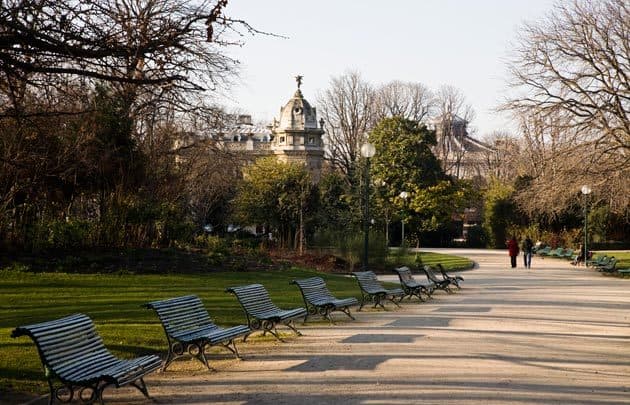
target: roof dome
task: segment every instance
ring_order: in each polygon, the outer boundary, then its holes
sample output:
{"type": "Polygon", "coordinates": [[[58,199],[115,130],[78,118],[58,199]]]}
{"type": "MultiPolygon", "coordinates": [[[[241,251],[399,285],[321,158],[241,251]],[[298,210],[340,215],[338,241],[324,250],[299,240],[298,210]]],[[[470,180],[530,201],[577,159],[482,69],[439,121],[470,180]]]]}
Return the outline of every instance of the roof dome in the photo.
{"type": "Polygon", "coordinates": [[[307,100],[305,100],[299,87],[293,96],[281,110],[280,114],[280,118],[276,128],[280,130],[293,130],[316,129],[318,128],[317,124],[316,109],[309,104],[307,100]]]}

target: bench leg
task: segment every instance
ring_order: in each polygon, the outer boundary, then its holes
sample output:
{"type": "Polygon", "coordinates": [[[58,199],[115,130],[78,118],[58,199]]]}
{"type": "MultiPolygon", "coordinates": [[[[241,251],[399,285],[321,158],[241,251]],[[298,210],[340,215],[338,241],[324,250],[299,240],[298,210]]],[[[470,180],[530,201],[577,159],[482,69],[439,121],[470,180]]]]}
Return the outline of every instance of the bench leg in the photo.
{"type": "Polygon", "coordinates": [[[384,304],[382,302],[383,298],[385,298],[385,296],[380,295],[382,294],[378,294],[373,296],[374,305],[373,308],[375,308],[378,306],[385,310],[384,304]]]}
{"type": "Polygon", "coordinates": [[[331,313],[334,309],[329,307],[320,307],[319,309],[319,313],[323,318],[328,319],[330,324],[334,326],[334,322],[332,318],[331,313]]]}
{"type": "Polygon", "coordinates": [[[283,322],[283,324],[292,330],[298,336],[302,336],[301,331],[300,333],[294,325],[293,320],[290,320],[286,322],[283,322]]]}
{"type": "Polygon", "coordinates": [[[365,298],[366,298],[364,294],[362,293],[360,305],[358,309],[357,308],[357,312],[361,311],[361,310],[363,307],[365,303],[365,298]]]}
{"type": "Polygon", "coordinates": [[[279,335],[276,328],[275,322],[274,322],[267,320],[262,321],[263,336],[265,336],[267,332],[268,332],[274,336],[279,341],[284,343],[285,341],[279,335]]]}
{"type": "Polygon", "coordinates": [[[222,343],[222,345],[233,353],[237,359],[241,359],[237,348],[236,345],[235,339],[233,339],[226,343],[222,343]]]}
{"type": "Polygon", "coordinates": [[[344,313],[350,318],[353,320],[356,320],[351,314],[349,307],[346,307],[339,309],[344,313]]]}
{"type": "Polygon", "coordinates": [[[151,399],[152,399],[149,395],[146,385],[146,384],[143,379],[144,378],[140,378],[135,381],[129,384],[132,386],[138,389],[146,398],[151,399]]]}
{"type": "MultiPolygon", "coordinates": [[[[401,307],[398,303],[397,301],[396,303],[396,298],[395,296],[389,297],[385,296],[387,297],[384,297],[393,303],[399,308],[401,307]]],[[[401,297],[400,299],[401,301],[403,297],[401,297]]]]}

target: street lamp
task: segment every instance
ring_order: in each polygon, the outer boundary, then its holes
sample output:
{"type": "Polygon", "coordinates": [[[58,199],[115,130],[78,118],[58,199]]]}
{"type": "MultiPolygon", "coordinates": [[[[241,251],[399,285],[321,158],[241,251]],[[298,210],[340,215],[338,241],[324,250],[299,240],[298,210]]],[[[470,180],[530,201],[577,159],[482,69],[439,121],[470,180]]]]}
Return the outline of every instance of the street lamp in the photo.
{"type": "Polygon", "coordinates": [[[587,185],[583,185],[581,188],[581,192],[583,196],[584,223],[584,265],[586,265],[588,258],[588,251],[587,218],[587,196],[592,192],[591,188],[587,185]]]}
{"type": "MultiPolygon", "coordinates": [[[[403,216],[401,220],[402,227],[402,231],[401,248],[404,247],[405,243],[405,216],[404,218],[405,213],[403,211],[403,216]]],[[[406,201],[406,200],[409,196],[409,192],[403,191],[399,194],[399,196],[403,201],[403,205],[405,205],[406,201]]]]}
{"type": "Polygon", "coordinates": [[[369,233],[369,186],[370,178],[369,180],[370,159],[375,155],[375,147],[371,143],[367,142],[361,146],[360,151],[362,157],[366,158],[365,173],[364,219],[364,247],[363,270],[368,271],[368,255],[369,233]]]}

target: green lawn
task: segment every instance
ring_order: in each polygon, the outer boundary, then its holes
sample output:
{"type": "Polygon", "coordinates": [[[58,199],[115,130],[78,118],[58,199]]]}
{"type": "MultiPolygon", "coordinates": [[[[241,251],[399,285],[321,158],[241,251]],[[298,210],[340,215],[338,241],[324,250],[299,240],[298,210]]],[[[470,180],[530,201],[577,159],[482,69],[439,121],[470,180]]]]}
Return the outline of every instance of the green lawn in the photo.
{"type": "MultiPolygon", "coordinates": [[[[440,263],[448,270],[463,270],[472,268],[473,262],[466,258],[438,253],[426,252],[421,252],[421,260],[422,264],[433,266],[440,263]]],[[[409,266],[413,269],[417,265],[415,253],[408,253],[400,257],[396,257],[395,250],[388,260],[390,267],[400,266],[404,265],[409,266]]]]}
{"type": "MultiPolygon", "coordinates": [[[[217,323],[223,327],[247,322],[235,297],[224,292],[226,287],[252,283],[261,283],[267,288],[273,301],[283,308],[304,306],[298,288],[288,284],[292,279],[320,275],[325,279],[330,289],[339,297],[359,296],[358,289],[354,278],[293,268],[289,270],[254,272],[225,272],[215,271],[204,274],[135,275],[47,273],[34,273],[11,270],[0,270],[0,396],[2,391],[46,392],[47,388],[35,346],[27,337],[12,339],[9,334],[17,326],[58,318],[78,312],[84,313],[92,318],[107,347],[120,357],[130,357],[150,353],[163,353],[166,348],[162,329],[154,313],[140,307],[145,302],[194,293],[200,297],[217,323]]],[[[423,262],[427,264],[441,262],[448,268],[460,268],[470,264],[469,260],[446,255],[422,254],[423,262]]],[[[408,265],[413,263],[414,254],[404,258],[408,265]]]]}

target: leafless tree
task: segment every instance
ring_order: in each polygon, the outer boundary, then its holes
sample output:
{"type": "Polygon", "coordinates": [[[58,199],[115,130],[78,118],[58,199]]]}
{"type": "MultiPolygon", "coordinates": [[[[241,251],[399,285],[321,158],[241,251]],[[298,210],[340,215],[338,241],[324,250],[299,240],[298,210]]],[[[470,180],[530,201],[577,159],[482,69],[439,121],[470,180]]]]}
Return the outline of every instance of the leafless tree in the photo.
{"type": "Polygon", "coordinates": [[[419,122],[424,121],[433,108],[434,99],[432,93],[427,87],[420,83],[393,81],[378,88],[376,94],[376,113],[377,121],[387,117],[397,116],[414,121],[419,122]]]}
{"type": "Polygon", "coordinates": [[[327,156],[333,167],[348,176],[355,170],[355,166],[359,156],[359,151],[366,134],[374,124],[375,92],[372,86],[363,80],[358,72],[350,72],[341,76],[332,78],[328,89],[318,97],[318,103],[319,111],[326,124],[326,138],[327,156]]]}
{"type": "MultiPolygon", "coordinates": [[[[504,107],[514,112],[519,120],[529,146],[538,146],[541,155],[530,197],[534,200],[527,206],[551,213],[557,212],[573,202],[581,184],[590,184],[597,198],[609,201],[614,210],[628,211],[628,179],[630,168],[630,47],[630,4],[625,0],[602,0],[598,1],[576,0],[570,3],[560,1],[545,20],[524,26],[515,56],[509,66],[514,93],[504,107]],[[550,201],[540,199],[543,191],[550,201]],[[619,200],[610,201],[613,195],[619,200]]],[[[522,202],[528,197],[523,195],[522,202]]]]}
{"type": "Polygon", "coordinates": [[[531,179],[528,187],[518,191],[515,199],[523,211],[533,215],[557,216],[576,206],[580,199],[580,187],[586,183],[593,189],[592,203],[607,205],[612,212],[621,213],[627,212],[630,202],[630,183],[627,179],[630,174],[630,169],[623,167],[623,160],[615,159],[619,154],[602,155],[593,151],[593,145],[566,123],[572,118],[563,113],[554,115],[521,117],[520,131],[522,135],[519,149],[521,152],[514,157],[518,164],[519,175],[528,175],[531,179]]]}
{"type": "Polygon", "coordinates": [[[522,161],[520,157],[523,152],[522,143],[520,139],[506,131],[495,131],[484,137],[484,142],[493,148],[482,153],[484,157],[485,171],[489,177],[492,176],[504,182],[511,182],[518,176],[527,171],[527,169],[519,170],[519,165],[522,161]]]}

